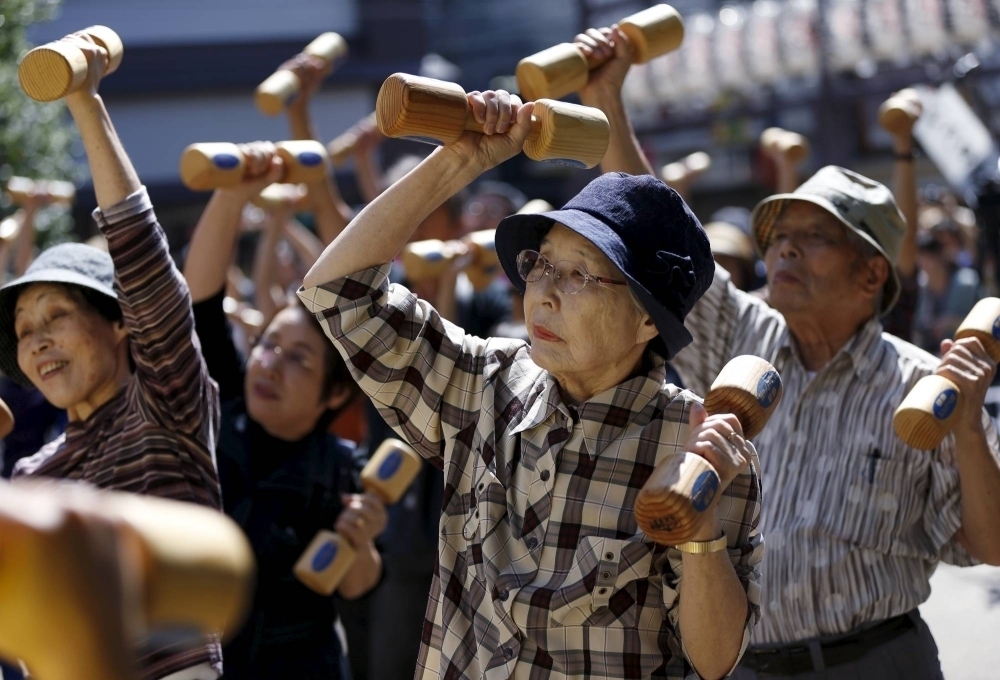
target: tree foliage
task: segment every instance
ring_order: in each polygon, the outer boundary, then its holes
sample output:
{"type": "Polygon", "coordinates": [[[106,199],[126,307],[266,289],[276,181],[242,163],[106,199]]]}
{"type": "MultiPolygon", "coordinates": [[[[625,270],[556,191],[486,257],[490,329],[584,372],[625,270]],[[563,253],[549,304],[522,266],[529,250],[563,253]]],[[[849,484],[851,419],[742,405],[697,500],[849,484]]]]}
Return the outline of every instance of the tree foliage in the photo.
{"type": "MultiPolygon", "coordinates": [[[[19,59],[32,47],[27,38],[27,28],[30,24],[51,19],[58,10],[61,0],[1,0],[0,5],[0,187],[13,175],[41,179],[65,179],[80,183],[83,172],[73,159],[72,153],[78,142],[76,130],[70,123],[64,106],[61,102],[39,103],[28,98],[19,87],[17,72],[19,59]]],[[[41,211],[36,220],[39,246],[44,247],[70,238],[73,223],[64,209],[52,208],[41,211]]],[[[0,215],[6,215],[16,209],[3,198],[0,202],[0,215]]]]}

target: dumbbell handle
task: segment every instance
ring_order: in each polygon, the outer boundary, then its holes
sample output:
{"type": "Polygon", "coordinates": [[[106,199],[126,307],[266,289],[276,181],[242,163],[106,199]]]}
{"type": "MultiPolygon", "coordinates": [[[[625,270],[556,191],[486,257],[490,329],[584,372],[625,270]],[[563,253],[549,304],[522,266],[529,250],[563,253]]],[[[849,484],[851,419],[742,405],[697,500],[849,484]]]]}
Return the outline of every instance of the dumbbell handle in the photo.
{"type": "MultiPolygon", "coordinates": [[[[676,545],[686,542],[697,533],[706,511],[714,505],[721,491],[719,474],[705,458],[689,452],[684,452],[667,458],[655,469],[640,491],[635,504],[635,514],[639,527],[653,540],[664,545],[676,545]]],[[[780,376],[768,362],[755,356],[741,356],[733,359],[723,368],[705,399],[705,407],[708,414],[730,413],[736,416],[741,425],[745,439],[752,439],[761,431],[780,401],[782,390],[780,376]]]]}
{"type": "MultiPolygon", "coordinates": [[[[259,85],[255,92],[255,103],[261,112],[269,116],[277,116],[295,99],[301,88],[301,82],[296,74],[286,69],[279,69],[259,85]]],[[[302,53],[322,59],[330,69],[336,60],[347,54],[347,43],[338,33],[329,32],[320,35],[304,48],[302,53]]]]}

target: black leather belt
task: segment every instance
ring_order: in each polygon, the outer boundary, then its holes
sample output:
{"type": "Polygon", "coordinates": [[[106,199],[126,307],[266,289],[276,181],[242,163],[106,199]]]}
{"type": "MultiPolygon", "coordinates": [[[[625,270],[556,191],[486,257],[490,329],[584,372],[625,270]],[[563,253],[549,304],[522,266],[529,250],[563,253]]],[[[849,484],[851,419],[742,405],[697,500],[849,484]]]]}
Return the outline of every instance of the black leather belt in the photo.
{"type": "Polygon", "coordinates": [[[857,632],[827,640],[810,642],[806,641],[774,646],[764,645],[748,647],[741,661],[741,665],[753,670],[759,675],[791,675],[821,670],[858,660],[869,651],[894,639],[907,632],[916,628],[917,615],[916,611],[889,619],[876,625],[857,632]]]}

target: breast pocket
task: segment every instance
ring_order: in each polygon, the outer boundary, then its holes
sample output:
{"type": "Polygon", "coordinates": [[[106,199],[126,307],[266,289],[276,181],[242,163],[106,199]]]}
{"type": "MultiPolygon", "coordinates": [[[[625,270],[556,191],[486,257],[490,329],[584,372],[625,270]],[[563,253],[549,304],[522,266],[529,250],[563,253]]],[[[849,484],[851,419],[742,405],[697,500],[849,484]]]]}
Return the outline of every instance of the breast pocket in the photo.
{"type": "Polygon", "coordinates": [[[635,627],[637,621],[639,589],[647,587],[642,583],[650,579],[653,560],[652,545],[634,540],[625,540],[588,536],[580,540],[571,569],[562,585],[553,594],[551,617],[554,623],[563,626],[635,627]]]}

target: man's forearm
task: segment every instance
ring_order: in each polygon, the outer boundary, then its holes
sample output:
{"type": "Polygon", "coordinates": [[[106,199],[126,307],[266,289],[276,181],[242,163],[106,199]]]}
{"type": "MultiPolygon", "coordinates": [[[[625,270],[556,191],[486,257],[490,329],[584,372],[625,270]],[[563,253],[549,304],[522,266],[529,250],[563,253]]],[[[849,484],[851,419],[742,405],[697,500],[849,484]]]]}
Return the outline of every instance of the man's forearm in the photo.
{"type": "Polygon", "coordinates": [[[623,172],[634,175],[648,174],[655,177],[656,173],[642,151],[620,96],[605,95],[601,97],[588,97],[582,104],[600,109],[607,117],[610,125],[611,133],[608,149],[600,165],[601,173],[616,172],[623,172]]]}
{"type": "Polygon", "coordinates": [[[481,174],[482,168],[443,147],[436,150],[415,169],[364,208],[327,249],[305,277],[304,287],[313,287],[392,260],[402,249],[422,221],[435,209],[481,174]]]}
{"type": "Polygon", "coordinates": [[[66,98],[66,102],[79,130],[89,162],[98,205],[104,211],[122,202],[141,187],[139,178],[119,139],[101,98],[80,93],[74,93],[66,98]]]}
{"type": "Polygon", "coordinates": [[[990,449],[986,435],[981,428],[968,432],[956,429],[955,434],[956,456],[960,479],[962,518],[961,541],[971,555],[982,562],[1000,566],[1000,466],[990,449]]]}

